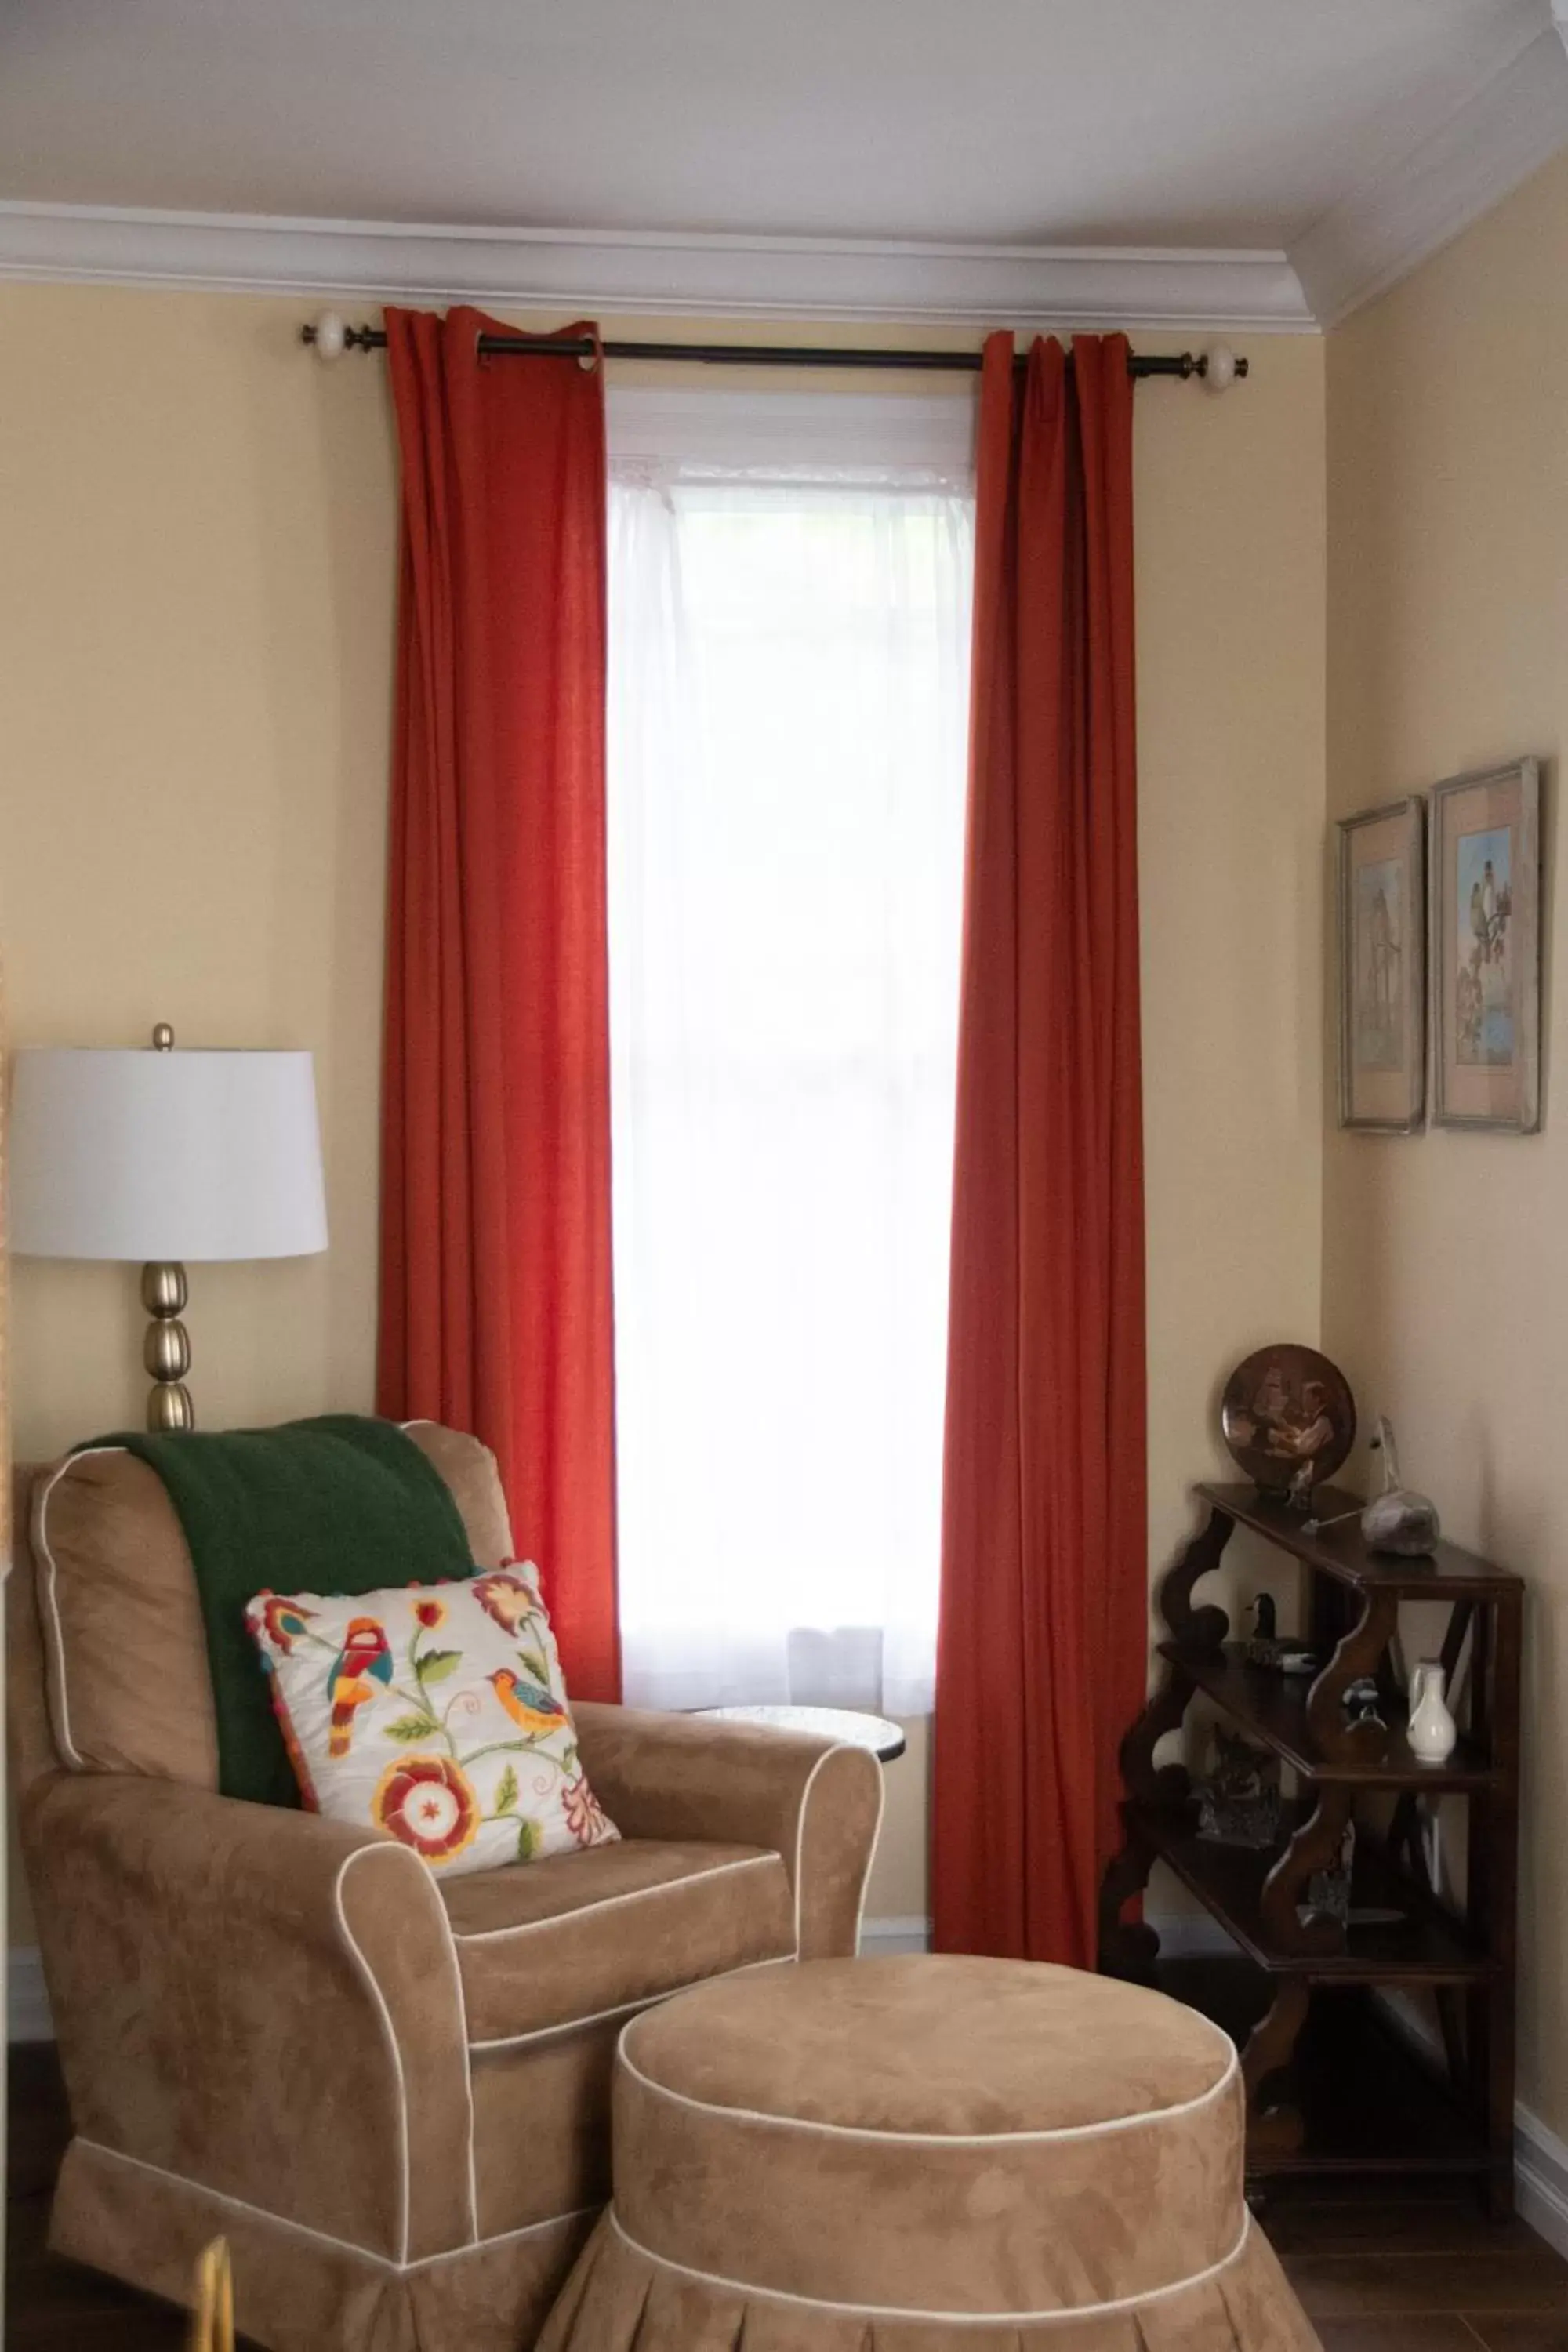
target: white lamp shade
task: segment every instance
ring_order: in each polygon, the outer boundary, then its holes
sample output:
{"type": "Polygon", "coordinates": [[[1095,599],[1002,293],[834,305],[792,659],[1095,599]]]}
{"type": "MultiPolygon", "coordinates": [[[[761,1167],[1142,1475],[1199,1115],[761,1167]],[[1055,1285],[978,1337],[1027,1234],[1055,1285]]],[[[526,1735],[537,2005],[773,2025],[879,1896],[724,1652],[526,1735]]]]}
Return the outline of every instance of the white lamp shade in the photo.
{"type": "Polygon", "coordinates": [[[327,1233],[312,1059],[309,1053],[187,1050],[22,1049],[14,1054],[10,1133],[10,1245],[16,1253],[35,1255],[151,1262],[256,1259],[315,1254],[327,1248],[327,1233]]]}

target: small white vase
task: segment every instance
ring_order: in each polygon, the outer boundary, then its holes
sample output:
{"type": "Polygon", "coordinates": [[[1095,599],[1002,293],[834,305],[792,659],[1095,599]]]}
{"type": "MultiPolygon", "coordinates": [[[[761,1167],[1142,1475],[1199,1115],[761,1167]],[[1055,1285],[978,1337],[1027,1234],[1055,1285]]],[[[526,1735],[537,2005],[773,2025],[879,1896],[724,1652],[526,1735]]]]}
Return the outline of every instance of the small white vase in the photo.
{"type": "Polygon", "coordinates": [[[1457,1743],[1458,1729],[1446,1702],[1446,1677],[1440,1663],[1426,1659],[1415,1666],[1411,1681],[1411,1708],[1407,1734],[1410,1748],[1421,1762],[1438,1765],[1447,1761],[1457,1743]]]}

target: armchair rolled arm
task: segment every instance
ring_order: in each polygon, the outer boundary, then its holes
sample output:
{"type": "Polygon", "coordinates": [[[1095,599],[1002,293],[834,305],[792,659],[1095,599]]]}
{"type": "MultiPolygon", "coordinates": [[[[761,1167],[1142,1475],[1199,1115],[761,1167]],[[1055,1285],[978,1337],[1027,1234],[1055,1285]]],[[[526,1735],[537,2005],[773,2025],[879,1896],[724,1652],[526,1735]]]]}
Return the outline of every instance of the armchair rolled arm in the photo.
{"type": "Polygon", "coordinates": [[[136,1775],[54,1772],[37,1780],[21,1803],[19,1825],[75,2128],[87,2140],[399,2263],[466,2242],[472,2230],[468,2062],[454,1948],[442,1902],[426,1866],[414,1853],[378,1832],[136,1775]]]}
{"type": "Polygon", "coordinates": [[[883,1791],[881,1768],[869,1750],[818,1738],[742,1724],[587,1702],[574,1706],[583,1761],[596,1795],[624,1835],[641,1838],[705,1839],[761,1846],[781,1854],[795,1892],[800,1958],[853,1955],[857,1948],[861,1906],[880,1821],[883,1791]]]}

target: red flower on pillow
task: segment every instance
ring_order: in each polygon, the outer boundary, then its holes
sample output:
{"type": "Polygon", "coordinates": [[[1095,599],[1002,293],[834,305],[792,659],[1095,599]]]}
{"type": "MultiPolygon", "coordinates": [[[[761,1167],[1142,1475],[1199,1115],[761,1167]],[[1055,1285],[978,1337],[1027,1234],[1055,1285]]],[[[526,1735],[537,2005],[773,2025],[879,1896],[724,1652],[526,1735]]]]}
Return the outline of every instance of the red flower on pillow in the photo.
{"type": "Polygon", "coordinates": [[[445,1621],[447,1612],[445,1603],[432,1596],[416,1600],[414,1603],[414,1613],[420,1625],[429,1630],[437,1629],[445,1621]]]}
{"type": "Polygon", "coordinates": [[[457,1763],[445,1756],[422,1755],[395,1759],[383,1775],[371,1803],[374,1821],[434,1864],[445,1864],[468,1846],[480,1825],[480,1811],[471,1786],[457,1763]]]}
{"type": "Polygon", "coordinates": [[[604,1842],[615,1833],[584,1772],[574,1778],[563,1780],[561,1793],[567,1825],[581,1846],[591,1846],[604,1842]]]}
{"type": "Polygon", "coordinates": [[[485,1573],[473,1580],[472,1591],[489,1615],[509,1633],[515,1633],[519,1625],[540,1607],[538,1593],[530,1580],[507,1568],[485,1573]]]}
{"type": "Polygon", "coordinates": [[[265,1591],[260,1597],[264,1630],[267,1640],[285,1655],[290,1653],[295,1640],[303,1635],[307,1623],[316,1612],[301,1609],[294,1600],[265,1591]]]}

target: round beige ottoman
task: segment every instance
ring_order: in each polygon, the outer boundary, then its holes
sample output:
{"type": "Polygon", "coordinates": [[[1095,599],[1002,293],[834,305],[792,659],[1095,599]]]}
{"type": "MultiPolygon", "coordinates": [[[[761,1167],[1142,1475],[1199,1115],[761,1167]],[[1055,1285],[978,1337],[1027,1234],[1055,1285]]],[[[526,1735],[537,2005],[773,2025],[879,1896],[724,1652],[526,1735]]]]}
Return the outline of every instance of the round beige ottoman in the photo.
{"type": "Polygon", "coordinates": [[[734,1976],[698,1989],[633,2021],[621,2039],[614,2095],[614,2198],[545,2327],[537,2352],[1317,2352],[1317,2340],[1242,2199],[1243,2095],[1234,2047],[1215,2026],[1156,1993],[1063,1969],[977,1958],[935,1957],[821,1962],[734,1976]]]}

